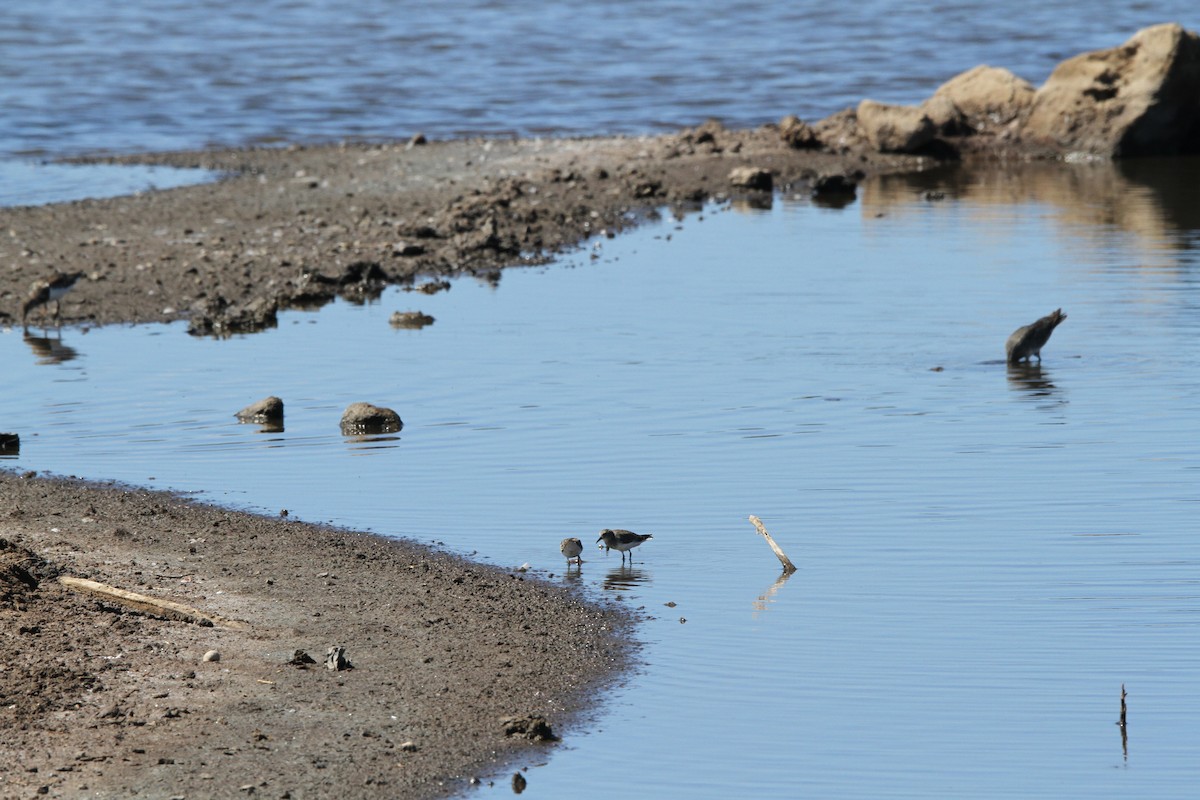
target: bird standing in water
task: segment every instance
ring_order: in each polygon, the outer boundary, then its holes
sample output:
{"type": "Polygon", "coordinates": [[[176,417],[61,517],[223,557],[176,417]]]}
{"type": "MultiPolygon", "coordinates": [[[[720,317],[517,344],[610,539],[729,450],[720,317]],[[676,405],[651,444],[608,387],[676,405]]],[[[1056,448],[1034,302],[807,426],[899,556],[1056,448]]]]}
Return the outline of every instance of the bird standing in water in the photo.
{"type": "Polygon", "coordinates": [[[1016,364],[1023,360],[1027,361],[1034,356],[1041,362],[1040,350],[1048,341],[1055,328],[1068,317],[1060,308],[1050,314],[1041,318],[1029,325],[1022,326],[1012,333],[1006,343],[1007,360],[1009,364],[1016,364]]]}
{"type": "MultiPolygon", "coordinates": [[[[597,542],[603,542],[606,549],[616,549],[622,553],[622,560],[624,563],[624,554],[648,540],[653,538],[652,534],[641,535],[627,530],[615,529],[605,529],[600,532],[597,542]]],[[[630,552],[630,563],[632,563],[632,556],[630,552]]]]}
{"type": "Polygon", "coordinates": [[[582,562],[581,554],[584,546],[579,538],[569,537],[563,539],[560,544],[560,551],[566,558],[569,565],[573,559],[579,564],[583,563],[582,562]]]}
{"type": "Polygon", "coordinates": [[[71,290],[85,273],[81,272],[63,273],[55,273],[52,278],[40,280],[34,283],[30,293],[22,308],[22,325],[26,325],[29,312],[53,301],[55,304],[54,318],[57,323],[60,316],[60,299],[71,290]]]}

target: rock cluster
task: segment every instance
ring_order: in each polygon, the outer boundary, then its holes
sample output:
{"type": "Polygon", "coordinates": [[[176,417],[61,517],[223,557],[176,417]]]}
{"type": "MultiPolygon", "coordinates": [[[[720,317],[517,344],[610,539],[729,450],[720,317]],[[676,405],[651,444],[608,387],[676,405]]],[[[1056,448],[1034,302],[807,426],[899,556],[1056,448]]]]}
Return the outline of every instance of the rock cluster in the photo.
{"type": "MultiPolygon", "coordinates": [[[[1121,46],[1078,55],[1061,63],[1039,89],[1002,67],[978,66],[949,80],[918,106],[891,105],[865,99],[856,108],[833,115],[810,128],[824,147],[848,149],[865,144],[881,152],[952,155],[964,152],[1001,153],[1007,150],[1050,156],[1113,158],[1200,153],[1200,36],[1175,23],[1166,23],[1141,30],[1121,46]]],[[[796,135],[796,120],[790,116],[778,126],[787,141],[796,135]]]]}

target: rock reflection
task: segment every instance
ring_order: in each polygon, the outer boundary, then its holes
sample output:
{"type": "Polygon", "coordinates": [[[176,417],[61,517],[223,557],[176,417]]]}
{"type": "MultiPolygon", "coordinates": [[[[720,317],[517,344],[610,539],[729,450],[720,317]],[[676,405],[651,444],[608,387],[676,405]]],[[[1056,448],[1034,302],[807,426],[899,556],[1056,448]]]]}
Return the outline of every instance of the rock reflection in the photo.
{"type": "Polygon", "coordinates": [[[58,364],[78,358],[78,352],[73,348],[67,345],[62,341],[60,328],[53,337],[31,335],[27,329],[24,333],[23,340],[32,350],[37,359],[37,364],[58,364]]]}
{"type": "MultiPolygon", "coordinates": [[[[1178,236],[1179,232],[1200,230],[1200,207],[1194,201],[1195,187],[1200,178],[1200,158],[1174,158],[1170,159],[1135,159],[1078,163],[1047,162],[1022,165],[1006,164],[1002,170],[976,166],[968,170],[949,167],[900,176],[885,176],[863,183],[862,216],[909,216],[925,213],[926,204],[913,202],[914,197],[945,197],[968,203],[974,214],[986,216],[996,209],[1039,203],[1057,209],[1057,228],[1077,245],[1081,234],[1115,229],[1133,234],[1142,245],[1141,267],[1179,267],[1177,251],[1190,247],[1190,237],[1178,236]]],[[[1096,244],[1103,244],[1103,236],[1096,237],[1096,244]]]]}
{"type": "Polygon", "coordinates": [[[640,585],[650,585],[652,576],[643,568],[636,568],[629,565],[625,565],[610,570],[604,579],[603,586],[604,590],[619,591],[628,591],[640,585]]]}
{"type": "Polygon", "coordinates": [[[344,436],[345,441],[351,451],[358,455],[367,454],[373,451],[398,448],[398,443],[402,440],[400,436],[392,435],[366,435],[360,434],[344,436]]]}
{"type": "Polygon", "coordinates": [[[754,612],[752,618],[757,619],[761,612],[765,612],[774,601],[774,596],[787,582],[796,573],[786,571],[779,575],[772,585],[765,590],[753,603],[754,612]]]}

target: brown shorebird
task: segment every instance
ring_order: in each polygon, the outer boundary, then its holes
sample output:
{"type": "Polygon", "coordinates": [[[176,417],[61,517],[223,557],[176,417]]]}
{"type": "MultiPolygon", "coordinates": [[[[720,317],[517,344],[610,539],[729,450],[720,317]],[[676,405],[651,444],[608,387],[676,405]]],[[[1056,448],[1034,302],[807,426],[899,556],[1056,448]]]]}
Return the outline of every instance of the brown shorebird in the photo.
{"type": "Polygon", "coordinates": [[[1060,308],[1031,324],[1020,327],[1010,335],[1006,343],[1007,360],[1009,364],[1016,364],[1023,360],[1027,361],[1034,356],[1041,362],[1040,350],[1047,343],[1055,328],[1068,317],[1060,308]]]}
{"type": "MultiPolygon", "coordinates": [[[[602,542],[606,550],[617,549],[622,553],[622,560],[624,563],[624,554],[648,540],[653,538],[652,534],[641,535],[627,530],[615,529],[605,529],[600,532],[597,542],[602,542]]],[[[630,552],[630,561],[632,564],[632,556],[630,552]]]]}
{"type": "Polygon", "coordinates": [[[560,544],[560,551],[566,558],[569,565],[573,559],[579,564],[583,563],[582,562],[581,554],[583,549],[583,545],[580,539],[571,537],[563,539],[560,544]]]}
{"type": "Polygon", "coordinates": [[[29,312],[53,301],[55,305],[54,320],[58,321],[60,314],[60,299],[71,290],[85,273],[81,272],[65,273],[59,272],[49,279],[44,279],[36,281],[31,288],[31,292],[22,308],[22,324],[25,325],[29,312]]]}

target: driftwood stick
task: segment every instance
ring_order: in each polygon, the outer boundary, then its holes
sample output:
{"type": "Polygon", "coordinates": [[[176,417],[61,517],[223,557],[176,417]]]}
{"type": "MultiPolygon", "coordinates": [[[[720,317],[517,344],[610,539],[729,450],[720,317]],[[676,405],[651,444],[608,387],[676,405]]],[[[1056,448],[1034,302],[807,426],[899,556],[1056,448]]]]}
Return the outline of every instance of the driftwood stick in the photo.
{"type": "Polygon", "coordinates": [[[183,604],[131,592],[90,580],[60,575],[59,582],[67,588],[101,597],[140,612],[156,616],[208,626],[218,626],[231,629],[245,629],[246,626],[242,623],[217,616],[183,604]]]}
{"type": "Polygon", "coordinates": [[[754,524],[758,531],[765,539],[782,564],[785,573],[790,573],[798,570],[770,535],[761,521],[756,515],[749,515],[749,521],[754,524]]]}

